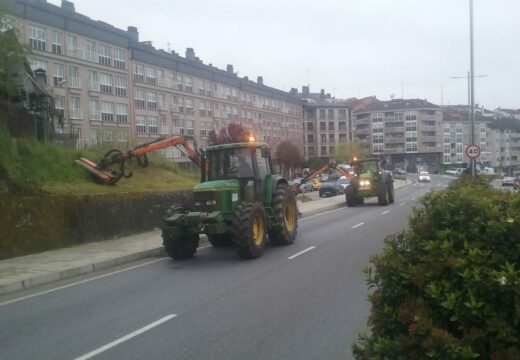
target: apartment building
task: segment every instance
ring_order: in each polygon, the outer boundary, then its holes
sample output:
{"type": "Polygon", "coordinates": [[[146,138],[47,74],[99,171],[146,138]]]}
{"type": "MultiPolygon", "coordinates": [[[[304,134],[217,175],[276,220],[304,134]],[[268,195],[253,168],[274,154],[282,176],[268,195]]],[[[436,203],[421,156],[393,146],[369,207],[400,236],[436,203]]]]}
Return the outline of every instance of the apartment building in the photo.
{"type": "Polygon", "coordinates": [[[384,154],[391,167],[401,167],[409,171],[414,172],[421,168],[426,168],[432,172],[438,170],[442,161],[442,124],[443,120],[441,108],[425,100],[415,99],[393,99],[389,101],[374,101],[352,115],[353,137],[368,147],[374,155],[384,154]]]}
{"type": "Polygon", "coordinates": [[[349,140],[349,124],[351,117],[350,106],[343,101],[339,101],[333,98],[322,89],[320,93],[310,93],[308,86],[302,86],[302,93],[298,93],[297,89],[293,88],[290,93],[302,99],[304,103],[303,108],[303,134],[304,156],[306,160],[320,158],[329,158],[335,154],[337,144],[349,140]]]}
{"type": "MultiPolygon", "coordinates": [[[[43,0],[8,0],[8,16],[19,37],[32,48],[31,68],[46,70],[48,91],[53,94],[56,104],[64,119],[64,132],[76,134],[78,146],[84,147],[106,142],[147,142],[159,137],[178,134],[193,137],[199,145],[206,145],[208,131],[226,126],[231,121],[238,122],[254,133],[258,140],[267,142],[274,150],[282,140],[291,140],[303,150],[303,104],[301,100],[286,92],[263,85],[263,77],[258,77],[256,82],[237,76],[230,64],[225,71],[203,63],[190,48],[186,50],[185,58],[174,52],[155,49],[150,42],[140,42],[137,28],[130,26],[125,31],[100,21],[96,21],[76,12],[72,2],[62,0],[61,7],[50,4],[43,0]]],[[[174,148],[163,152],[165,157],[183,160],[182,154],[174,148]]]]}
{"type": "Polygon", "coordinates": [[[492,135],[490,139],[490,147],[492,150],[492,156],[490,160],[490,165],[497,169],[498,171],[511,176],[520,174],[520,119],[513,117],[499,117],[494,119],[488,125],[492,130],[492,135]]]}

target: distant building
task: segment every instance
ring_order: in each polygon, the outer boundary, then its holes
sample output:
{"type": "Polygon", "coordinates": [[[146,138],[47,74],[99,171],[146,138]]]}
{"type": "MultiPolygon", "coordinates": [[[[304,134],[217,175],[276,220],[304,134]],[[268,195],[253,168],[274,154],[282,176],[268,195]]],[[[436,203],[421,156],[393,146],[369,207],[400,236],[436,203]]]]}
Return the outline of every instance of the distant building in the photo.
{"type": "Polygon", "coordinates": [[[338,143],[349,141],[349,124],[351,120],[351,115],[350,106],[344,102],[335,99],[328,94],[322,89],[320,93],[311,93],[308,86],[302,86],[302,93],[298,93],[297,89],[293,88],[291,94],[303,100],[303,135],[304,153],[305,159],[327,159],[334,156],[338,143]]]}
{"type": "MultiPolygon", "coordinates": [[[[79,147],[93,146],[105,142],[120,142],[121,148],[130,141],[140,143],[150,141],[159,137],[178,134],[193,137],[199,145],[205,145],[209,131],[223,127],[232,122],[238,122],[254,133],[258,140],[267,142],[274,150],[282,140],[291,140],[303,151],[303,102],[289,93],[265,85],[261,75],[255,81],[238,77],[231,64],[224,70],[203,63],[191,48],[187,49],[184,57],[174,52],[155,49],[149,41],[140,41],[137,27],[130,26],[124,31],[101,21],[96,21],[76,12],[73,2],[62,0],[61,7],[50,4],[43,0],[8,0],[8,13],[14,27],[19,29],[20,38],[32,48],[31,68],[46,70],[46,87],[54,95],[56,109],[64,115],[64,131],[76,134],[79,147]]],[[[161,152],[167,157],[187,161],[178,150],[173,148],[161,152]]]]}
{"type": "Polygon", "coordinates": [[[395,99],[388,101],[374,101],[353,113],[352,127],[353,137],[366,145],[374,155],[384,155],[391,167],[400,167],[412,172],[425,168],[432,172],[439,170],[442,160],[442,123],[443,119],[441,107],[424,100],[414,99],[395,99]]]}

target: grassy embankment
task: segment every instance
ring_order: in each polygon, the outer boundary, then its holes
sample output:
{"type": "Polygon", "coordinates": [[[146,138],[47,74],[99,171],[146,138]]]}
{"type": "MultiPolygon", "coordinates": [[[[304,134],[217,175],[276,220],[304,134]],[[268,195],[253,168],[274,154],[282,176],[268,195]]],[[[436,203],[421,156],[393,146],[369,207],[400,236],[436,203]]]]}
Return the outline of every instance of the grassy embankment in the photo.
{"type": "Polygon", "coordinates": [[[167,191],[179,189],[188,189],[198,182],[199,174],[183,170],[174,163],[151,156],[148,168],[141,168],[135,160],[128,163],[128,170],[133,171],[133,176],[129,179],[122,178],[116,186],[106,186],[95,183],[87,171],[73,162],[80,157],[85,157],[97,162],[108,149],[121,148],[121,145],[114,144],[91,150],[85,150],[67,149],[51,143],[41,143],[32,139],[12,139],[5,127],[0,124],[0,179],[6,182],[11,193],[26,194],[57,194],[61,195],[74,194],[82,195],[92,194],[140,193],[154,191],[167,191]]]}

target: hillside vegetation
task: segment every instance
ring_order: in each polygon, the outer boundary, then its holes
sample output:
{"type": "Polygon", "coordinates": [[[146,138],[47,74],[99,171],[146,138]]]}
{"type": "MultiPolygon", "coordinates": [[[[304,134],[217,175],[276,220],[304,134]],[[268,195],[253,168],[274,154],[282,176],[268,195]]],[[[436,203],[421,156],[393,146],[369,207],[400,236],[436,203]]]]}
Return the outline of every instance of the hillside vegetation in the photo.
{"type": "Polygon", "coordinates": [[[97,184],[86,170],[75,164],[74,160],[84,156],[95,162],[99,161],[108,149],[121,148],[118,144],[90,150],[67,149],[51,143],[42,143],[33,139],[25,138],[13,139],[4,125],[0,123],[0,186],[11,193],[18,194],[96,194],[132,193],[155,191],[167,191],[179,189],[188,189],[198,182],[199,174],[180,169],[176,164],[156,157],[150,157],[148,168],[141,168],[136,161],[127,162],[128,170],[133,172],[133,176],[129,179],[122,178],[116,186],[108,186],[97,184]]]}

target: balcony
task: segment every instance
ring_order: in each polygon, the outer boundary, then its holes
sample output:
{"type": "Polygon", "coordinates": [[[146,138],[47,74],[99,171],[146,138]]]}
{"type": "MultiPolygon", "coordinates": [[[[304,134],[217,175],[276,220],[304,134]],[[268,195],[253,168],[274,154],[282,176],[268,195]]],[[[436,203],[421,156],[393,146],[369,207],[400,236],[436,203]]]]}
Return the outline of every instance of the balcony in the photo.
{"type": "Polygon", "coordinates": [[[425,143],[435,143],[437,141],[437,137],[435,136],[425,136],[421,135],[420,138],[420,142],[425,143]]]}
{"type": "Polygon", "coordinates": [[[366,135],[370,134],[370,129],[366,128],[361,128],[363,129],[357,129],[353,132],[357,135],[366,135]]]}
{"type": "Polygon", "coordinates": [[[395,126],[391,127],[385,126],[384,131],[385,134],[404,134],[405,130],[405,128],[403,127],[395,126]]]}
{"type": "Polygon", "coordinates": [[[404,144],[405,141],[405,137],[390,137],[386,136],[384,139],[385,143],[388,144],[404,144]]]}

